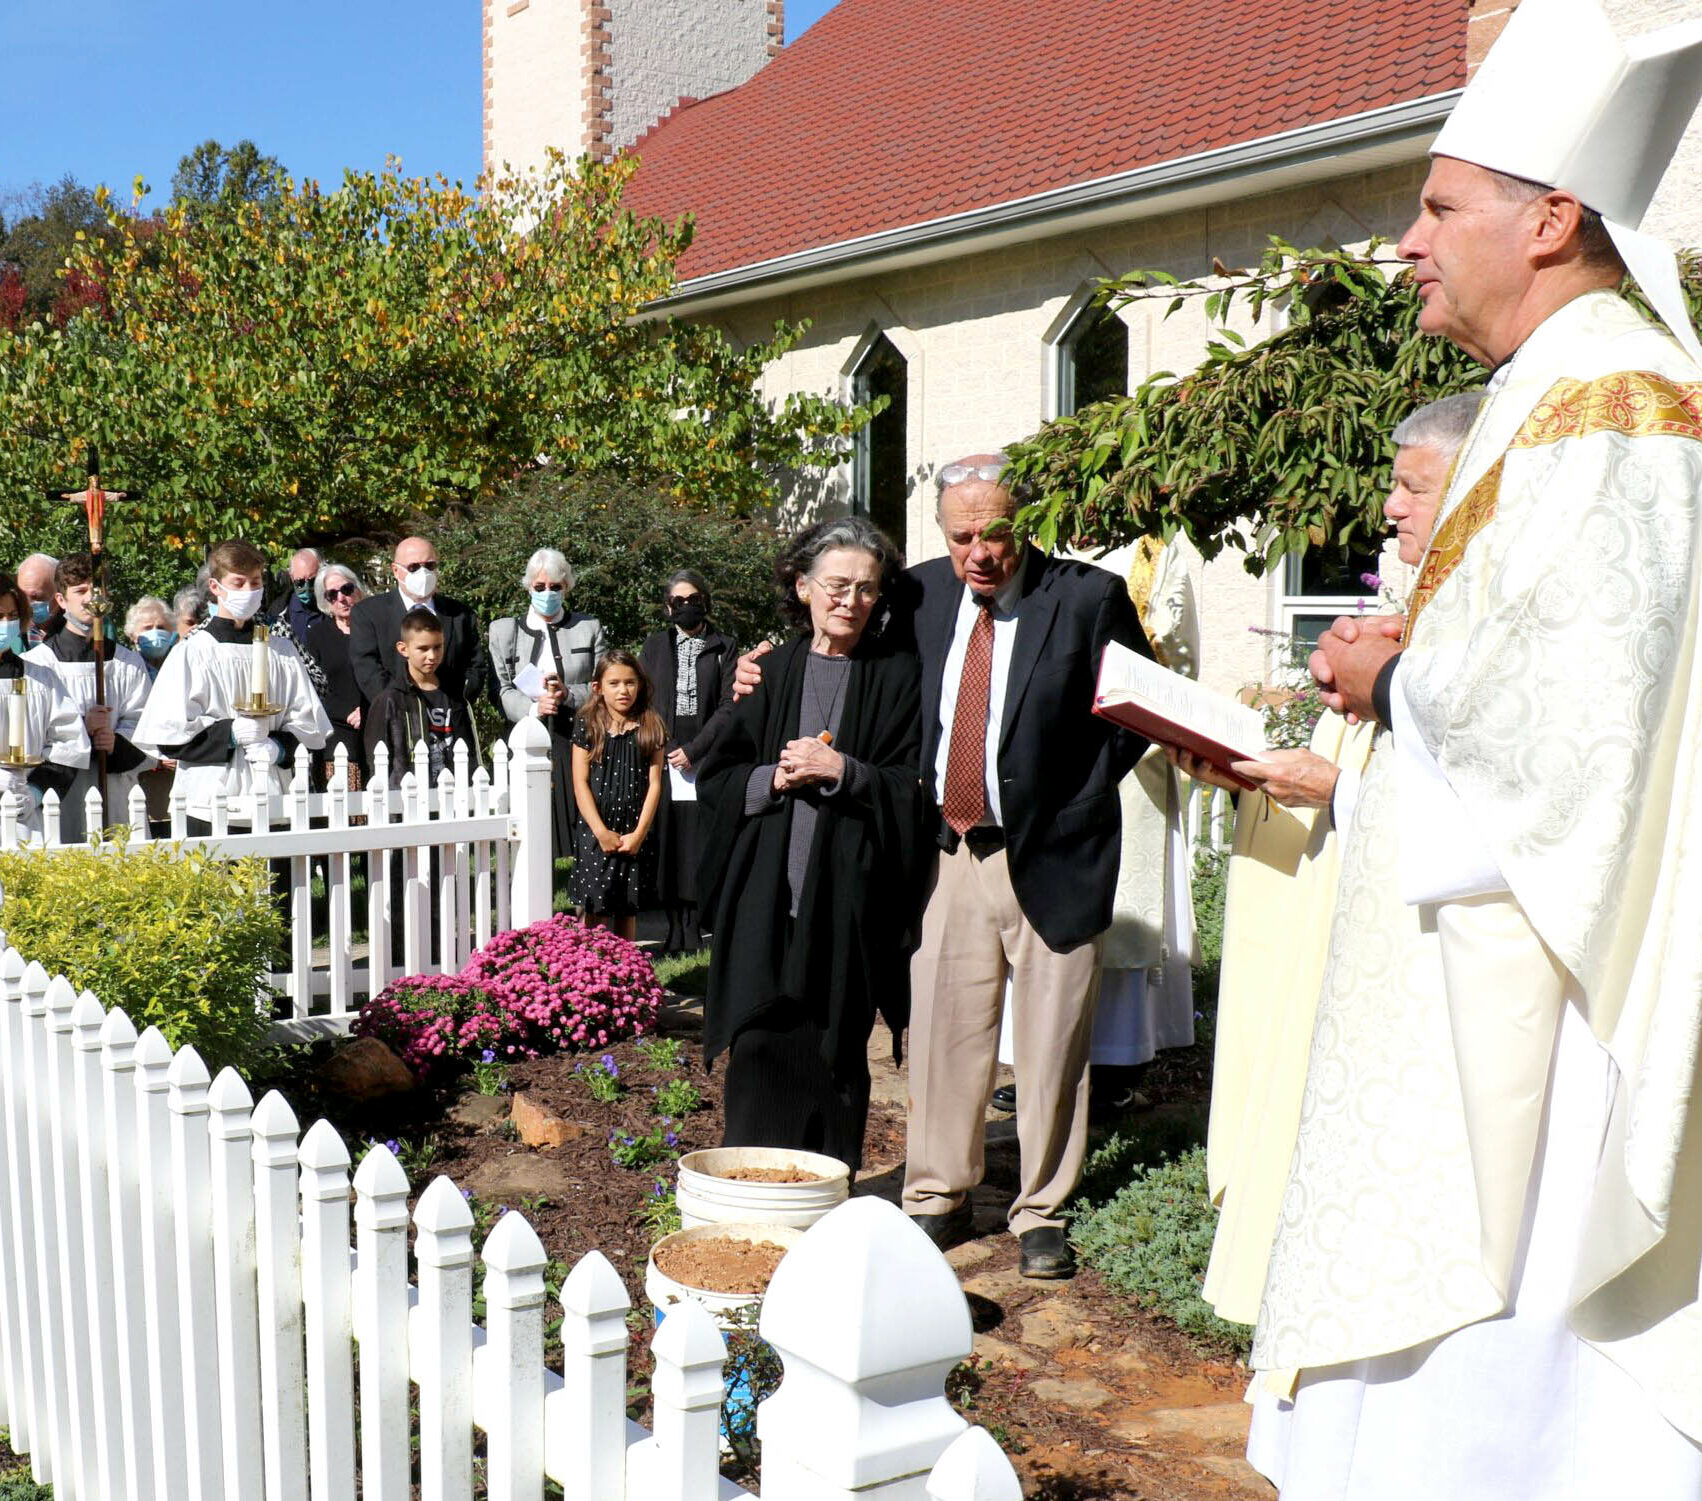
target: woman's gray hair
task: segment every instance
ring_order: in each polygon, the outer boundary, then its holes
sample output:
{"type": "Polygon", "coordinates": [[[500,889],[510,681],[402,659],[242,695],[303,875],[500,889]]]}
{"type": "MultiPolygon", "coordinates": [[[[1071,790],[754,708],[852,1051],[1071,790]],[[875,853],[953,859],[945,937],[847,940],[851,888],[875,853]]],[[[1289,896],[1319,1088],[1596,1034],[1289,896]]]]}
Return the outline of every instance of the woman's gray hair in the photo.
{"type": "Polygon", "coordinates": [[[1427,448],[1451,457],[1459,450],[1475,421],[1485,396],[1483,391],[1473,391],[1448,397],[1419,408],[1407,416],[1393,431],[1392,440],[1397,447],[1427,448]]]}
{"type": "Polygon", "coordinates": [[[184,586],[176,592],[172,600],[172,611],[174,626],[177,619],[186,616],[199,620],[204,613],[208,595],[204,586],[196,584],[184,586]]]}
{"type": "Polygon", "coordinates": [[[150,595],[138,598],[129,608],[125,617],[124,634],[134,641],[138,633],[140,620],[145,616],[164,615],[171,627],[175,628],[176,617],[162,598],[150,595]]]}
{"type": "Polygon", "coordinates": [[[530,591],[534,575],[542,570],[547,579],[562,582],[564,596],[572,591],[575,581],[574,571],[564,554],[558,550],[550,548],[540,548],[532,554],[527,563],[521,581],[521,587],[530,591]]]}
{"type": "Polygon", "coordinates": [[[346,565],[334,562],[322,563],[314,580],[314,594],[320,612],[329,613],[331,608],[327,595],[328,582],[334,574],[354,584],[358,591],[357,599],[365,597],[368,592],[364,583],[355,571],[346,565]]]}
{"type": "Polygon", "coordinates": [[[820,558],[833,549],[861,550],[874,558],[879,566],[883,596],[887,596],[902,564],[902,556],[885,534],[864,516],[852,514],[816,523],[794,536],[783,548],[775,564],[777,601],[782,618],[794,629],[809,626],[809,608],[797,597],[796,580],[810,574],[820,558]]]}

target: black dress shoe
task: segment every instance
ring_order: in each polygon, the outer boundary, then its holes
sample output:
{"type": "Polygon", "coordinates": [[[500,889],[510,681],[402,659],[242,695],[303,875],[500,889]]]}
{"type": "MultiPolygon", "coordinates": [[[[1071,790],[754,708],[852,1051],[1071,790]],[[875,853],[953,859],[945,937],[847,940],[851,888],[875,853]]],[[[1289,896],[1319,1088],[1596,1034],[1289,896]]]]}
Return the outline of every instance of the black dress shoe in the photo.
{"type": "Polygon", "coordinates": [[[1062,1227],[1042,1226],[1020,1234],[1021,1259],[1020,1272],[1023,1277],[1040,1280],[1065,1280],[1074,1276],[1076,1269],[1075,1258],[1062,1227]]]}
{"type": "Polygon", "coordinates": [[[972,1205],[966,1201],[945,1213],[910,1215],[911,1219],[940,1251],[944,1252],[972,1237],[972,1205]]]}
{"type": "Polygon", "coordinates": [[[990,1102],[993,1109],[1005,1114],[1015,1114],[1017,1107],[1016,1085],[1012,1084],[1001,1086],[993,1091],[990,1102]]]}

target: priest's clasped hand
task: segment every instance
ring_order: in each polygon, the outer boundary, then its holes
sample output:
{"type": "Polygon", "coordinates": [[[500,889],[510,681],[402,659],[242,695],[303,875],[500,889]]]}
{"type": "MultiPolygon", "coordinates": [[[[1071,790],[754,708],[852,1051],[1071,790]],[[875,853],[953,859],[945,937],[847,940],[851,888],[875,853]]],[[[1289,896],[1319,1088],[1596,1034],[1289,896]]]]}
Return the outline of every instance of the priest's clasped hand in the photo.
{"type": "Polygon", "coordinates": [[[773,780],[774,791],[781,793],[806,786],[836,783],[843,776],[844,758],[823,739],[809,737],[791,740],[782,750],[773,780]]]}
{"type": "Polygon", "coordinates": [[[1322,637],[1307,663],[1327,708],[1346,715],[1351,722],[1376,718],[1373,695],[1378,676],[1390,659],[1400,653],[1399,639],[1405,626],[1403,617],[1393,616],[1339,617],[1322,637]]]}

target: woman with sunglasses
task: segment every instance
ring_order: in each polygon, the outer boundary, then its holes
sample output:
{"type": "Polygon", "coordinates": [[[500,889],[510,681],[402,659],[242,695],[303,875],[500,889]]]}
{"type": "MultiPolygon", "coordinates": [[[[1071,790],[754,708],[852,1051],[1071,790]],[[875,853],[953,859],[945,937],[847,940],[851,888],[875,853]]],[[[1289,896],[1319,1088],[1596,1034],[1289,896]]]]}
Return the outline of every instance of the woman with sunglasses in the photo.
{"type": "Polygon", "coordinates": [[[695,875],[699,853],[695,772],[731,712],[731,693],[737,650],[733,637],[710,626],[711,593],[704,577],[692,568],[673,571],[664,584],[662,602],[668,625],[645,639],[640,656],[652,686],[652,703],[670,731],[665,750],[668,769],[667,789],[657,819],[659,897],[669,920],[664,952],[694,951],[702,946],[695,875]]]}
{"type": "Polygon", "coordinates": [[[368,771],[361,724],[368,705],[355,676],[350,650],[350,620],[354,604],[367,593],[354,571],[338,563],[326,563],[320,569],[314,581],[314,591],[321,615],[309,626],[305,644],[327,678],[324,705],[332,726],[331,736],[315,758],[320,779],[328,779],[337,744],[347,748],[352,786],[361,786],[368,771]]]}

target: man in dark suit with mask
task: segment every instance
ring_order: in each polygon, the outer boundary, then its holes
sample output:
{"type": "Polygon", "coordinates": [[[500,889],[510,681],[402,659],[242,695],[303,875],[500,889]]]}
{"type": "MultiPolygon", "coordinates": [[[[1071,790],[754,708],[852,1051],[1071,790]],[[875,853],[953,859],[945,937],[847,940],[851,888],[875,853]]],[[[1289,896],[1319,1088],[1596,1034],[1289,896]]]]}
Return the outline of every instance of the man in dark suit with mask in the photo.
{"type": "Polygon", "coordinates": [[[406,681],[406,666],[396,650],[402,618],[410,609],[424,607],[436,613],[444,630],[444,657],[438,671],[439,683],[450,696],[471,704],[486,683],[487,663],[480,630],[470,607],[438,592],[438,561],[435,546],[423,537],[408,537],[397,546],[392,567],[398,587],[358,602],[350,617],[350,658],[356,681],[367,701],[373,703],[386,688],[406,681]]]}

